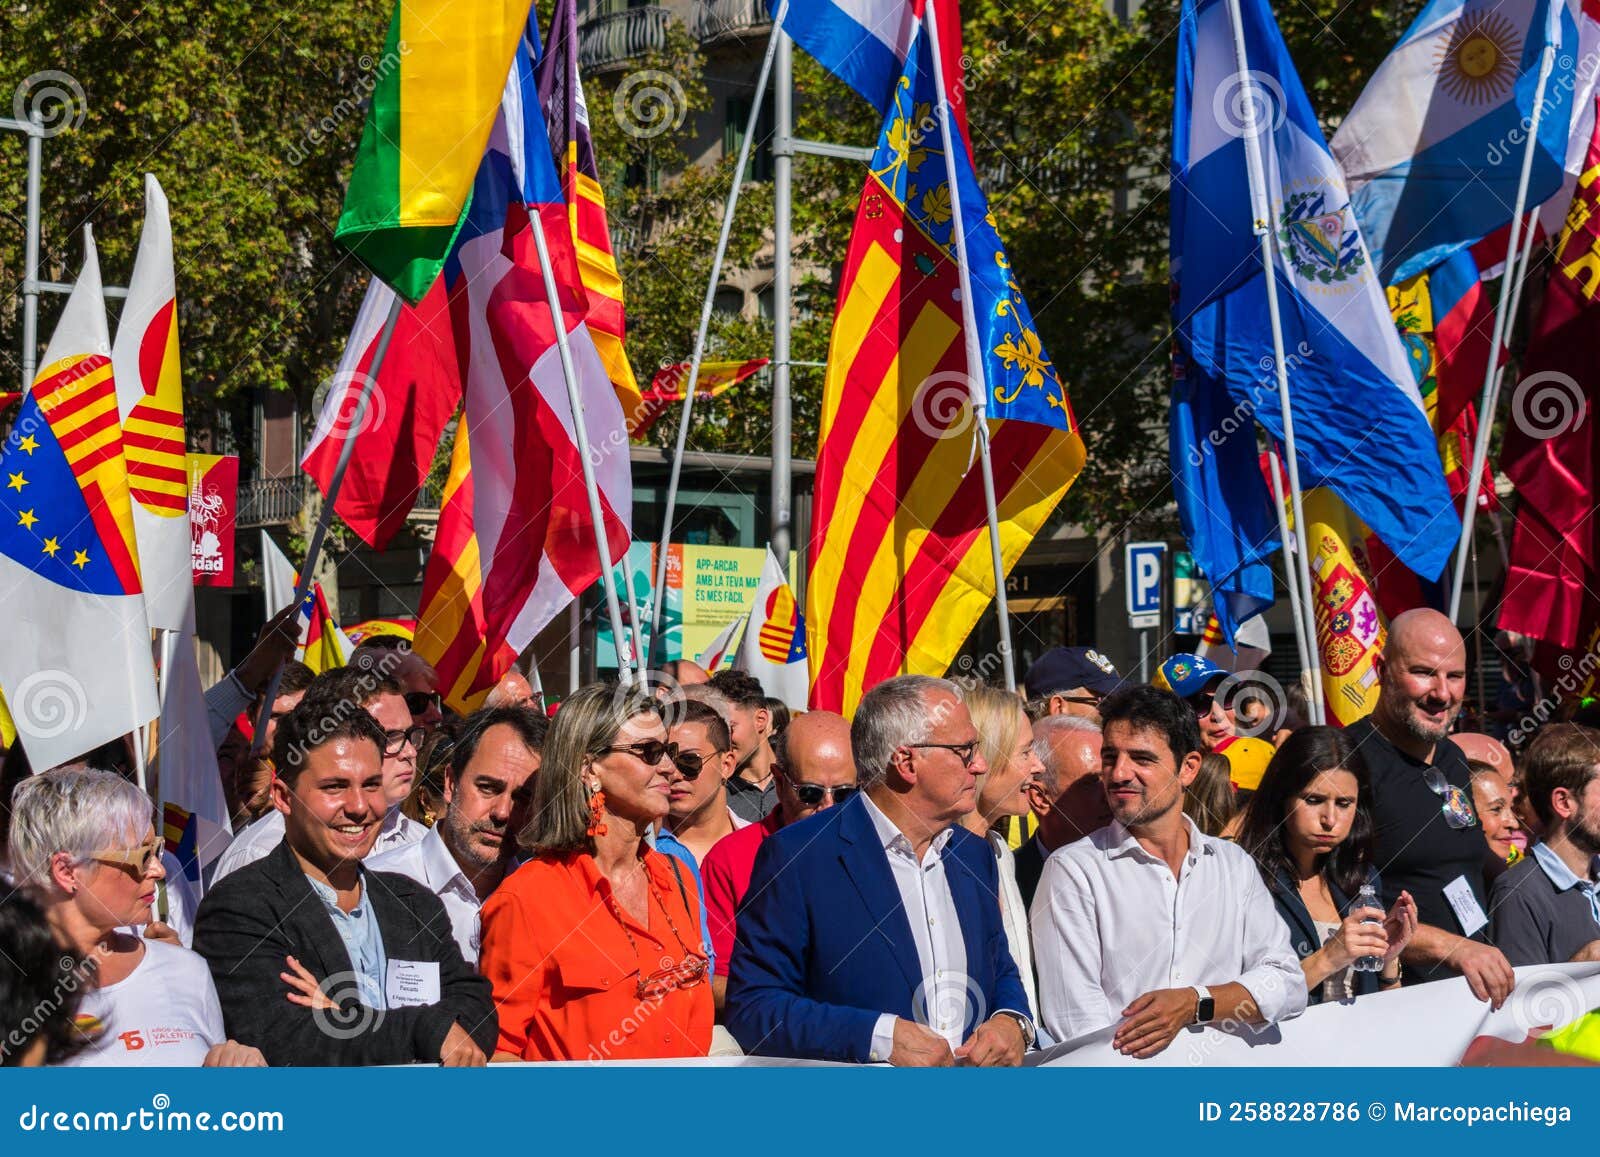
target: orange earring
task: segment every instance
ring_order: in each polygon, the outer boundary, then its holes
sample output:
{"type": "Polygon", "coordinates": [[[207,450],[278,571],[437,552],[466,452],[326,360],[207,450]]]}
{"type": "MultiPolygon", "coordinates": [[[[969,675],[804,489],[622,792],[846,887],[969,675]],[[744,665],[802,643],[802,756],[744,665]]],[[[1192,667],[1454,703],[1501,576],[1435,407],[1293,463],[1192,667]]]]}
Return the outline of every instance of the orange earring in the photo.
{"type": "Polygon", "coordinates": [[[590,838],[607,834],[607,826],[602,820],[603,809],[605,802],[605,797],[603,791],[597,790],[589,796],[588,803],[590,814],[590,822],[587,833],[590,838]]]}

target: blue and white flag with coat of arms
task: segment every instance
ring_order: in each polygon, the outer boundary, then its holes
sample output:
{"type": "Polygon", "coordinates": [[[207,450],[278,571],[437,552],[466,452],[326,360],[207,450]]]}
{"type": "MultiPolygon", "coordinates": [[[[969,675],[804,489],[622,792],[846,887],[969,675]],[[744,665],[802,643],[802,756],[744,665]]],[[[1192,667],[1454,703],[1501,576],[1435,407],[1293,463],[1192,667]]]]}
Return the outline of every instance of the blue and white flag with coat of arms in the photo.
{"type": "MultiPolygon", "coordinates": [[[[1459,523],[1443,477],[1435,437],[1346,192],[1343,176],[1329,150],[1266,0],[1238,0],[1247,74],[1241,74],[1226,0],[1184,0],[1181,17],[1173,136],[1172,245],[1178,343],[1192,373],[1225,386],[1235,415],[1260,423],[1280,446],[1284,435],[1260,241],[1255,231],[1245,137],[1253,130],[1259,142],[1270,227],[1275,231],[1276,279],[1302,487],[1329,486],[1408,567],[1427,579],[1440,575],[1455,544],[1459,523]]],[[[1254,453],[1254,427],[1245,419],[1231,433],[1197,430],[1189,434],[1210,444],[1245,437],[1254,453]]]]}

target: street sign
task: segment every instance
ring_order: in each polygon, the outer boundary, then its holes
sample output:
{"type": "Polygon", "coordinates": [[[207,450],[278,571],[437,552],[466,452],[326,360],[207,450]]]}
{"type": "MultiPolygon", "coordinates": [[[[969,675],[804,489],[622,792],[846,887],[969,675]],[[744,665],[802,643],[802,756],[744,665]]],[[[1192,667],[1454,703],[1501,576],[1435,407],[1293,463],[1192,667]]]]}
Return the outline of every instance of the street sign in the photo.
{"type": "Polygon", "coordinates": [[[1162,616],[1164,564],[1167,547],[1163,542],[1127,543],[1125,550],[1126,598],[1130,629],[1160,628],[1162,616]]]}

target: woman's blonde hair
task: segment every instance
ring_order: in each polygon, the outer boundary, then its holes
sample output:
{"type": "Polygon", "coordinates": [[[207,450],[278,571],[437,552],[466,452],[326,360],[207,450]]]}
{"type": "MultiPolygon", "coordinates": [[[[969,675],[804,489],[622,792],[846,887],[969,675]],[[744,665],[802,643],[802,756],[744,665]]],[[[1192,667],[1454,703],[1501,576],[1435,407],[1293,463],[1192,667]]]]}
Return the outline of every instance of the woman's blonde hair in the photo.
{"type": "Polygon", "coordinates": [[[562,701],[543,745],[541,769],[536,779],[531,818],[518,837],[520,846],[534,854],[564,854],[574,852],[591,852],[589,794],[582,775],[587,761],[603,754],[605,748],[614,743],[624,724],[642,714],[661,716],[660,702],[643,690],[606,685],[593,685],[581,688],[562,701]]]}
{"type": "MultiPolygon", "coordinates": [[[[1015,694],[981,684],[967,691],[964,700],[978,735],[980,752],[986,765],[991,769],[1005,765],[1015,752],[1025,711],[1025,703],[1015,694]]],[[[981,797],[984,776],[980,777],[977,790],[981,797]]]]}

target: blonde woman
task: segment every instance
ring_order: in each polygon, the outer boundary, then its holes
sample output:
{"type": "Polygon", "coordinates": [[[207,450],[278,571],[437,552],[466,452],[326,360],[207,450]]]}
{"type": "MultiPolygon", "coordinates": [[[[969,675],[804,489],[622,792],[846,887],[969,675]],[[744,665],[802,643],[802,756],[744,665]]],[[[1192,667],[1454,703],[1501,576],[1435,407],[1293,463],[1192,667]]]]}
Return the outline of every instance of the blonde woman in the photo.
{"type": "Polygon", "coordinates": [[[1027,910],[1016,882],[1014,856],[997,824],[1006,817],[1018,823],[1030,810],[1028,791],[1045,769],[1033,749],[1033,731],[1022,700],[1014,694],[981,685],[966,692],[965,700],[979,737],[979,750],[989,770],[977,778],[977,807],[960,822],[971,831],[987,840],[996,857],[1000,887],[999,901],[1009,949],[1020,974],[1034,1016],[1038,1014],[1027,910]]]}
{"type": "Polygon", "coordinates": [[[675,860],[652,849],[646,836],[669,812],[668,774],[675,754],[655,698],[624,688],[591,685],[562,702],[544,745],[530,821],[519,841],[533,857],[508,877],[483,908],[480,970],[492,983],[500,1024],[495,1060],[628,1060],[706,1055],[712,1038],[713,1000],[692,878],[675,860]]]}

